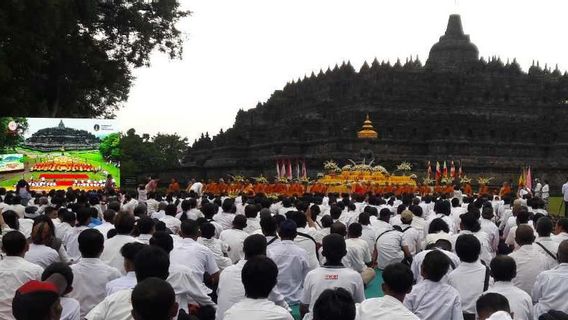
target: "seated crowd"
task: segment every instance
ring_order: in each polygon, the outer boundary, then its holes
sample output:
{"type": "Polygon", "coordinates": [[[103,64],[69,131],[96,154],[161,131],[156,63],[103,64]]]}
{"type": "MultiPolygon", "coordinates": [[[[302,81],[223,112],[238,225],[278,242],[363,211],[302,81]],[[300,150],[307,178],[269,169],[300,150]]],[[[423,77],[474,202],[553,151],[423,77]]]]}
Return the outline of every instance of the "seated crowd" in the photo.
{"type": "Polygon", "coordinates": [[[404,194],[398,197],[391,194],[310,194],[272,199],[262,195],[232,197],[181,191],[163,196],[153,191],[143,195],[68,190],[34,194],[24,201],[18,194],[0,189],[1,254],[0,259],[0,319],[35,320],[124,320],[211,319],[224,320],[249,319],[290,320],[299,314],[301,319],[328,320],[414,319],[437,320],[476,319],[568,319],[568,230],[568,218],[553,220],[544,209],[542,200],[529,197],[515,199],[514,194],[500,198],[439,194],[422,196],[404,194]],[[366,290],[383,293],[383,297],[365,297],[366,290]]]}

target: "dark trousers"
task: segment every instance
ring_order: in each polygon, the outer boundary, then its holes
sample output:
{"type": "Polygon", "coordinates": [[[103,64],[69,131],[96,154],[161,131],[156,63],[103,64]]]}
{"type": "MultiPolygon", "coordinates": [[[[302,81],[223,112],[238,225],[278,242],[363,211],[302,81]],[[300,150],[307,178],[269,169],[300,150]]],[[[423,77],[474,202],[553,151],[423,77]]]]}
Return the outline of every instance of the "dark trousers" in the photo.
{"type": "Polygon", "coordinates": [[[565,217],[568,217],[568,202],[566,201],[564,201],[565,217]]]}

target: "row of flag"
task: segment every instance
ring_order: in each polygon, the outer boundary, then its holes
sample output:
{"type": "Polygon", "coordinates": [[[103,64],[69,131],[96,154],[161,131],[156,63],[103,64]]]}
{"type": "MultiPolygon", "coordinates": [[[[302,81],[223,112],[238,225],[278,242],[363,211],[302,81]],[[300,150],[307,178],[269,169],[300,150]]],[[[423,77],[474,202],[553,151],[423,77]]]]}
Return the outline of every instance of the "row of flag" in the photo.
{"type": "Polygon", "coordinates": [[[521,169],[521,173],[519,177],[518,184],[519,188],[521,188],[521,186],[526,186],[528,190],[532,190],[532,178],[531,167],[529,166],[521,169]]]}
{"type": "MultiPolygon", "coordinates": [[[[436,167],[435,176],[434,176],[437,181],[443,177],[460,178],[464,176],[464,171],[463,173],[461,161],[459,163],[459,168],[457,168],[453,160],[450,163],[450,168],[448,173],[447,161],[443,161],[443,167],[440,166],[440,162],[436,160],[436,167]]],[[[427,176],[429,179],[432,175],[432,166],[430,161],[428,161],[427,168],[427,176]]]]}
{"type": "Polygon", "coordinates": [[[307,178],[307,172],[305,160],[297,160],[284,159],[276,161],[276,170],[278,178],[286,178],[290,180],[294,178],[293,165],[295,168],[295,173],[296,179],[307,178]],[[294,165],[291,163],[294,162],[294,165]]]}

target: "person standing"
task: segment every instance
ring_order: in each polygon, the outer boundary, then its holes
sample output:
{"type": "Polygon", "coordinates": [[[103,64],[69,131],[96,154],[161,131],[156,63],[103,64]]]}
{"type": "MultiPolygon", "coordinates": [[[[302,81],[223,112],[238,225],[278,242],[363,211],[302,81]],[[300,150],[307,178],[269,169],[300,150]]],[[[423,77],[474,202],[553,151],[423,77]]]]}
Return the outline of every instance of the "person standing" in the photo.
{"type": "Polygon", "coordinates": [[[562,187],[562,192],[564,204],[565,211],[565,216],[567,216],[568,218],[568,177],[565,183],[562,187]]]}
{"type": "Polygon", "coordinates": [[[543,185],[541,194],[542,200],[543,200],[545,205],[545,209],[548,211],[549,210],[548,206],[550,193],[549,194],[550,190],[548,179],[547,181],[546,179],[542,181],[544,181],[544,185],[543,185]]]}

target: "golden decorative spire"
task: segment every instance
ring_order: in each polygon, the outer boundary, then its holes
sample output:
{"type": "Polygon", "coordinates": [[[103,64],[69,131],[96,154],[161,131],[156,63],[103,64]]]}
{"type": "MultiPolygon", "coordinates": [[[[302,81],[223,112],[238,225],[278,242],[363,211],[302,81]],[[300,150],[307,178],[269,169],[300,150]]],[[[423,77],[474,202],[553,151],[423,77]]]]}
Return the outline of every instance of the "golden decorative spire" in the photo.
{"type": "Polygon", "coordinates": [[[366,119],[362,127],[362,130],[358,131],[357,135],[359,139],[376,139],[378,138],[378,134],[374,129],[372,122],[369,117],[369,114],[367,114],[366,119]]]}

